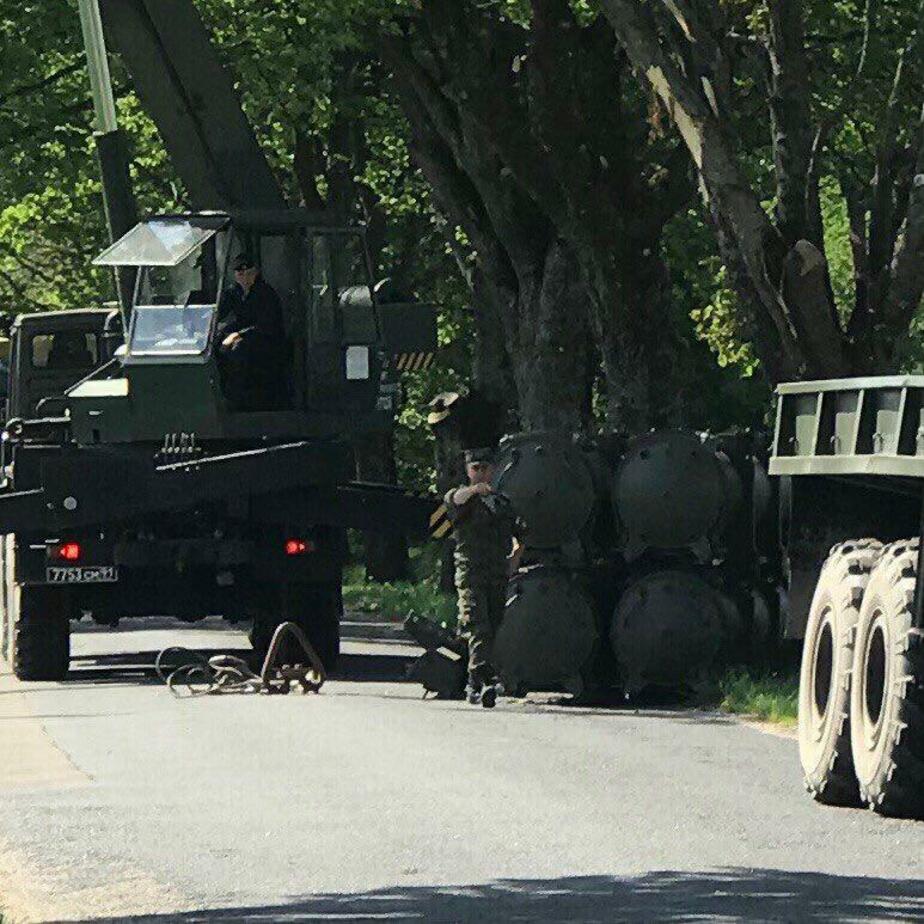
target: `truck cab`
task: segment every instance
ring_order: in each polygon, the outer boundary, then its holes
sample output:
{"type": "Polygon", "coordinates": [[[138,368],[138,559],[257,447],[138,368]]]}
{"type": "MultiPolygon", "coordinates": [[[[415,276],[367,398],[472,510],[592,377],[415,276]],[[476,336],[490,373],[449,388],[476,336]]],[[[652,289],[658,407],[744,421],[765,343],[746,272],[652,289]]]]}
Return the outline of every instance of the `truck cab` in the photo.
{"type": "Polygon", "coordinates": [[[39,406],[43,400],[64,394],[67,388],[85,377],[107,360],[114,338],[121,343],[121,327],[118,310],[110,308],[27,314],[18,315],[11,328],[7,390],[7,407],[3,419],[40,417],[39,406]]]}

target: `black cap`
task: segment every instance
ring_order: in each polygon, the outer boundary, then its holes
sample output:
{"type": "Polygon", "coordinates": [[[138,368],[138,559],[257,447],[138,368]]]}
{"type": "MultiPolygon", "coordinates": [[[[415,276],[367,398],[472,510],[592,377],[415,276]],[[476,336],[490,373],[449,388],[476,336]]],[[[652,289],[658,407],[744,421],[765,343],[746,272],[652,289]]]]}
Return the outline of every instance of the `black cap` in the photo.
{"type": "Polygon", "coordinates": [[[247,252],[242,252],[235,257],[233,263],[233,269],[237,271],[255,268],[259,265],[253,255],[247,252]]]}
{"type": "Polygon", "coordinates": [[[482,447],[465,450],[465,464],[472,464],[479,463],[486,464],[493,464],[494,460],[494,451],[489,447],[482,447]]]}

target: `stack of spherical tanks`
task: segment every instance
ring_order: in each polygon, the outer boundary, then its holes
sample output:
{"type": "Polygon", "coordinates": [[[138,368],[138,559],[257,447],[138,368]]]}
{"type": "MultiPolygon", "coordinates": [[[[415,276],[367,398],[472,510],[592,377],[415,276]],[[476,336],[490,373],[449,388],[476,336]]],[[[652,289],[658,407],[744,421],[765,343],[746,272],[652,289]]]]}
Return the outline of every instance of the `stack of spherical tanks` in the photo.
{"type": "Polygon", "coordinates": [[[779,569],[775,504],[765,467],[764,438],[749,432],[714,435],[664,429],[629,439],[610,437],[589,441],[552,433],[515,434],[501,440],[494,489],[509,498],[526,531],[521,566],[510,582],[504,618],[496,637],[493,656],[506,687],[514,691],[562,689],[579,695],[591,688],[620,689],[630,696],[651,688],[676,688],[691,684],[720,665],[760,656],[774,637],[779,569]]]}

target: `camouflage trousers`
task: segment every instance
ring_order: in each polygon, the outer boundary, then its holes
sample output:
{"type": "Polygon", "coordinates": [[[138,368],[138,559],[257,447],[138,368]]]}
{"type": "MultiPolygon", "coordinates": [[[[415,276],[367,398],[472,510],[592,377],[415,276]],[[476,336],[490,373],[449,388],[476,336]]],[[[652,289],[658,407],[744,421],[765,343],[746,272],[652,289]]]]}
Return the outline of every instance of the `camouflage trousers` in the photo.
{"type": "Polygon", "coordinates": [[[468,643],[469,663],[469,673],[485,681],[493,679],[494,669],[491,663],[491,650],[495,634],[503,617],[506,591],[506,580],[476,583],[458,588],[459,635],[468,643]]]}

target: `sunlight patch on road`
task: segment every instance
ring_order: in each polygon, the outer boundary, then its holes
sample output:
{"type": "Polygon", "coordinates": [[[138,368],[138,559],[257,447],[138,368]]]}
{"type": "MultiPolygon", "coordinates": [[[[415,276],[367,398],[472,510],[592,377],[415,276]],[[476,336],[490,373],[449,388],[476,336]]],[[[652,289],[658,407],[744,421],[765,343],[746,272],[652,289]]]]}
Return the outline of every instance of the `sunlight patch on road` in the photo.
{"type": "Polygon", "coordinates": [[[58,788],[88,784],[90,777],[74,765],[65,752],[59,748],[45,730],[42,720],[33,713],[28,701],[28,685],[22,684],[10,673],[4,661],[0,660],[0,754],[4,755],[0,763],[0,790],[58,788]]]}

